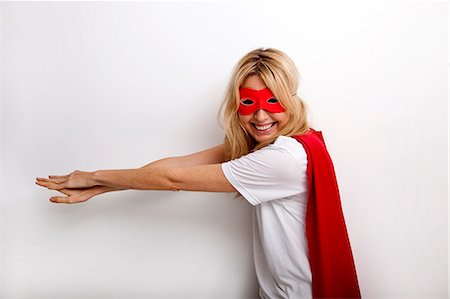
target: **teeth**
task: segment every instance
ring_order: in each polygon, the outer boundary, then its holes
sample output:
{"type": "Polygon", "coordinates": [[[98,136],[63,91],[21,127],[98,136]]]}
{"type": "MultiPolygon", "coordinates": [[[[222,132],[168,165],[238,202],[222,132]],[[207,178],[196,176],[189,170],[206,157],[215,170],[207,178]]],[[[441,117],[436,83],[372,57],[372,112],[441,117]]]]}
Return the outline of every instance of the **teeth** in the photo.
{"type": "Polygon", "coordinates": [[[266,125],[265,126],[261,126],[255,125],[256,129],[262,131],[269,129],[273,124],[274,123],[266,125]]]}

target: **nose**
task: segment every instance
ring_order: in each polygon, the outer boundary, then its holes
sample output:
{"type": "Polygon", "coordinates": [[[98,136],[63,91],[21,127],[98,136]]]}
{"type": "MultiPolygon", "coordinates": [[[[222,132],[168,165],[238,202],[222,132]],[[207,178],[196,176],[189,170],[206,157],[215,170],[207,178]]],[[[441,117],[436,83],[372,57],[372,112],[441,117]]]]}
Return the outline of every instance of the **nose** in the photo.
{"type": "Polygon", "coordinates": [[[264,123],[262,122],[270,117],[268,113],[268,112],[261,108],[255,112],[254,117],[259,123],[264,123]]]}

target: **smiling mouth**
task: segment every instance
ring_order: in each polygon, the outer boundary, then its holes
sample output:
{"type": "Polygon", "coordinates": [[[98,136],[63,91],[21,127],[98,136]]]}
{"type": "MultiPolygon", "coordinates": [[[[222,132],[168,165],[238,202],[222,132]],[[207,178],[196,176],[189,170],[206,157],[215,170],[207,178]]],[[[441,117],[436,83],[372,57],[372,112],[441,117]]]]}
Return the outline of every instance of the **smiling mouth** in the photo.
{"type": "Polygon", "coordinates": [[[255,130],[262,132],[270,130],[276,123],[277,122],[273,122],[273,123],[265,125],[257,125],[253,123],[252,124],[253,127],[257,129],[255,130]]]}

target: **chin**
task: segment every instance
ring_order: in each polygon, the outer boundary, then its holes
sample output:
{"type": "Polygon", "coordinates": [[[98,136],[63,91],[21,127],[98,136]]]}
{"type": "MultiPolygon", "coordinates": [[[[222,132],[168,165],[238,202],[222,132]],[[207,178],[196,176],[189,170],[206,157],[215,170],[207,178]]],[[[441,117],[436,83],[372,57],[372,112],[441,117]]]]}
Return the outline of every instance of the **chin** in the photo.
{"type": "Polygon", "coordinates": [[[277,137],[279,137],[275,134],[271,135],[261,136],[253,136],[253,137],[257,143],[260,143],[275,139],[277,137]]]}

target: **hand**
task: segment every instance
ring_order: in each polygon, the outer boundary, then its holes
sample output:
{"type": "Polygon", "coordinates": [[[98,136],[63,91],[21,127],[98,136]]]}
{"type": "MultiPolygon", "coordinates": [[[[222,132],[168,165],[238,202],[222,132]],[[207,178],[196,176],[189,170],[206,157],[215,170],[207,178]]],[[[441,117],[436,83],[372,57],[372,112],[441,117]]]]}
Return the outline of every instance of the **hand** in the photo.
{"type": "Polygon", "coordinates": [[[93,188],[77,189],[65,189],[57,190],[60,192],[69,196],[65,197],[61,196],[55,196],[50,198],[50,201],[54,203],[62,203],[71,204],[78,203],[86,201],[98,193],[94,192],[96,187],[91,187],[93,188]]]}
{"type": "Polygon", "coordinates": [[[47,188],[53,190],[71,189],[80,188],[87,188],[97,185],[93,179],[94,172],[85,172],[77,170],[69,174],[62,176],[50,175],[49,179],[45,178],[39,178],[41,177],[36,178],[36,184],[47,188]]]}

